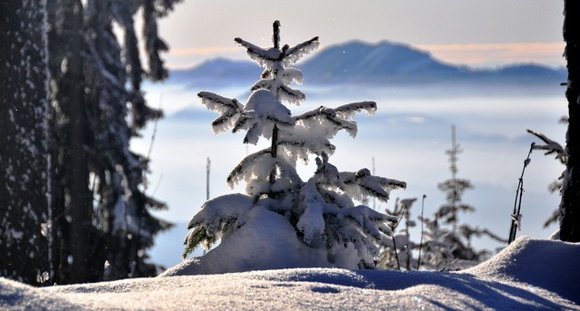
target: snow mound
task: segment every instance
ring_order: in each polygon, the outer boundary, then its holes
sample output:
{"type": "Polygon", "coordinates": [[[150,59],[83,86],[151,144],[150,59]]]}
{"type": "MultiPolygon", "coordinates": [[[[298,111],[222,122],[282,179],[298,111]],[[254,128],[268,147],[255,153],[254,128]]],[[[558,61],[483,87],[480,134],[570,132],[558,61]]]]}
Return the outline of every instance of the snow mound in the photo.
{"type": "Polygon", "coordinates": [[[580,259],[580,243],[569,243],[552,240],[546,240],[530,239],[522,236],[498,254],[487,261],[478,266],[462,271],[483,278],[490,278],[501,279],[523,283],[542,288],[548,288],[553,292],[580,305],[580,269],[578,269],[578,263],[580,259]]]}
{"type": "MultiPolygon", "coordinates": [[[[176,276],[153,278],[132,279],[101,283],[35,288],[0,278],[0,310],[189,310],[193,309],[210,310],[278,310],[282,309],[355,310],[477,310],[489,309],[510,310],[580,310],[580,290],[576,284],[580,283],[577,267],[580,244],[521,238],[492,259],[473,268],[459,272],[446,272],[358,270],[349,270],[333,268],[307,268],[272,270],[210,275],[176,276]]],[[[268,218],[270,224],[285,224],[283,217],[261,208],[256,208],[251,218],[268,218]]],[[[281,234],[270,225],[263,229],[249,232],[274,235],[281,234]]],[[[281,259],[284,255],[278,255],[255,253],[281,259]]],[[[209,262],[195,268],[209,267],[209,262]]],[[[214,252],[213,259],[219,260],[218,255],[214,252]]]]}
{"type": "Polygon", "coordinates": [[[228,238],[223,240],[221,244],[202,257],[187,260],[167,270],[160,276],[211,274],[260,270],[305,267],[329,267],[325,251],[311,248],[300,241],[294,229],[284,217],[261,206],[256,206],[249,211],[244,225],[228,238]],[[236,257],[236,261],[231,260],[236,257]]]}
{"type": "Polygon", "coordinates": [[[52,295],[48,295],[41,290],[21,283],[0,277],[0,310],[8,310],[12,309],[17,310],[34,310],[51,309],[55,310],[59,309],[80,310],[81,306],[62,297],[56,297],[52,295]]]}

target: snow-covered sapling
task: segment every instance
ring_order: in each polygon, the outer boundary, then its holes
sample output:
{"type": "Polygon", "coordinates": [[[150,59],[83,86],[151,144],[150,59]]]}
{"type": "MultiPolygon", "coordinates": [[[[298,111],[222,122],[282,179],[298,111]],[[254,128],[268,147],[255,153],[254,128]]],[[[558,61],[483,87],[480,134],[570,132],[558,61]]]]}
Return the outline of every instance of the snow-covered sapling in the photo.
{"type": "Polygon", "coordinates": [[[328,161],[336,147],[329,142],[339,131],[344,130],[354,137],[357,132],[357,124],[352,119],[355,113],[362,111],[372,114],[376,109],[376,102],[357,102],[333,108],[322,107],[294,116],[284,103],[299,104],[305,99],[305,94],[289,85],[302,82],[302,72],[290,66],[319,45],[318,36],[292,47],[280,44],[280,24],[277,20],[273,25],[273,48],[261,48],[238,37],[234,41],[247,49],[247,53],[263,70],[260,80],[251,87],[251,94],[245,104],[210,92],[198,93],[205,107],[220,114],[212,123],[213,132],[219,133],[229,130],[234,132],[245,131],[244,143],[256,145],[260,138],[271,140],[271,146],[246,156],[232,171],[226,180],[231,187],[241,182],[246,184],[245,194],[230,194],[207,201],[188,224],[190,230],[185,239],[184,258],[200,243],[208,246],[220,239],[225,240],[248,222],[252,209],[260,207],[283,216],[291,224],[296,236],[313,250],[325,250],[330,265],[349,268],[374,268],[380,245],[385,244],[392,233],[387,224],[397,218],[372,210],[368,206],[354,204],[371,197],[387,202],[391,190],[406,187],[405,182],[371,175],[369,169],[362,169],[356,172],[341,172],[328,161]],[[297,172],[296,167],[298,159],[307,163],[311,156],[315,158],[316,170],[313,176],[304,182],[297,172]]]}
{"type": "Polygon", "coordinates": [[[392,269],[396,266],[397,270],[401,270],[401,258],[405,265],[405,269],[411,270],[411,262],[415,260],[412,257],[412,250],[417,246],[410,238],[410,228],[416,226],[415,221],[411,220],[410,215],[411,215],[410,210],[417,198],[398,199],[398,197],[392,210],[386,209],[387,213],[397,217],[398,221],[391,226],[392,233],[392,244],[382,250],[379,266],[382,268],[392,269]],[[401,222],[403,222],[402,232],[395,234],[395,231],[401,222]]]}

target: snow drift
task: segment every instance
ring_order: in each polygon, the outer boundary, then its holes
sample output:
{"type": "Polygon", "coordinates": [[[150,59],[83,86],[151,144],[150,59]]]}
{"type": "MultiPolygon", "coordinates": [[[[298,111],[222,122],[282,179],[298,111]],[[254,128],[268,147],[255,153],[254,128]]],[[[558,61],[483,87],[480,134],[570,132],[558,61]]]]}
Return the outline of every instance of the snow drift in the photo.
{"type": "Polygon", "coordinates": [[[101,310],[124,309],[180,310],[189,309],[219,310],[326,309],[356,310],[399,309],[403,310],[432,309],[515,309],[561,309],[580,310],[580,273],[577,268],[577,261],[580,256],[580,244],[520,238],[492,259],[473,268],[456,273],[436,272],[411,272],[368,270],[350,270],[327,268],[307,268],[260,271],[214,275],[178,276],[124,280],[111,282],[42,288],[35,288],[5,279],[0,279],[0,309],[67,310],[101,310]]]}
{"type": "Polygon", "coordinates": [[[324,267],[328,266],[325,253],[321,250],[312,249],[298,239],[295,231],[291,225],[284,217],[261,206],[257,206],[249,211],[243,227],[239,228],[236,233],[223,240],[220,245],[204,256],[186,260],[180,264],[167,270],[161,276],[211,274],[285,268],[314,267],[324,267]]]}

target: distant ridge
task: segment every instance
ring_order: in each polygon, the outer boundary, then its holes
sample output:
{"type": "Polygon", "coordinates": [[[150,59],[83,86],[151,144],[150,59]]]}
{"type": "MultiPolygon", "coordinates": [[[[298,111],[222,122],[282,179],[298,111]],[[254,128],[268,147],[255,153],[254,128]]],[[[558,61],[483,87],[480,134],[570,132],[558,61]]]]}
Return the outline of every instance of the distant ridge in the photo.
{"type": "MultiPolygon", "coordinates": [[[[474,69],[464,65],[455,65],[442,62],[434,58],[428,53],[407,45],[385,41],[374,44],[358,41],[351,41],[346,43],[330,46],[320,51],[296,66],[304,72],[305,82],[309,85],[334,85],[339,84],[362,85],[462,84],[510,84],[521,85],[558,84],[566,80],[566,69],[555,69],[536,64],[515,64],[493,69],[474,69]]],[[[236,61],[223,58],[215,58],[190,69],[172,71],[169,82],[186,83],[192,88],[215,87],[246,87],[258,80],[261,69],[255,64],[249,61],[236,61]]]]}

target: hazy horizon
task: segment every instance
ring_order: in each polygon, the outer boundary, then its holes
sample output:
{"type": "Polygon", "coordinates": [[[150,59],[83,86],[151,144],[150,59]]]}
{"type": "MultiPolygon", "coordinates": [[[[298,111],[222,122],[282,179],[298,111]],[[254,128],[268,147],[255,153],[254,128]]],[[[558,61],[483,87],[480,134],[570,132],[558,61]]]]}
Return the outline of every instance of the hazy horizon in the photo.
{"type": "Polygon", "coordinates": [[[236,59],[246,59],[245,50],[234,43],[233,38],[240,37],[259,45],[271,46],[271,25],[274,20],[280,20],[282,24],[281,38],[283,43],[295,44],[319,35],[322,48],[342,42],[353,40],[363,40],[367,42],[378,42],[385,40],[409,44],[431,52],[433,56],[446,62],[470,65],[475,67],[486,68],[514,62],[535,62],[555,67],[564,66],[562,30],[563,6],[562,1],[545,1],[514,0],[509,2],[498,0],[479,1],[471,0],[414,1],[394,0],[386,1],[368,0],[357,2],[323,0],[313,1],[276,2],[260,0],[242,2],[231,0],[217,2],[201,0],[191,0],[179,4],[174,12],[160,21],[160,32],[170,46],[170,51],[165,55],[169,68],[181,68],[190,67],[207,59],[221,56],[236,59]]]}

